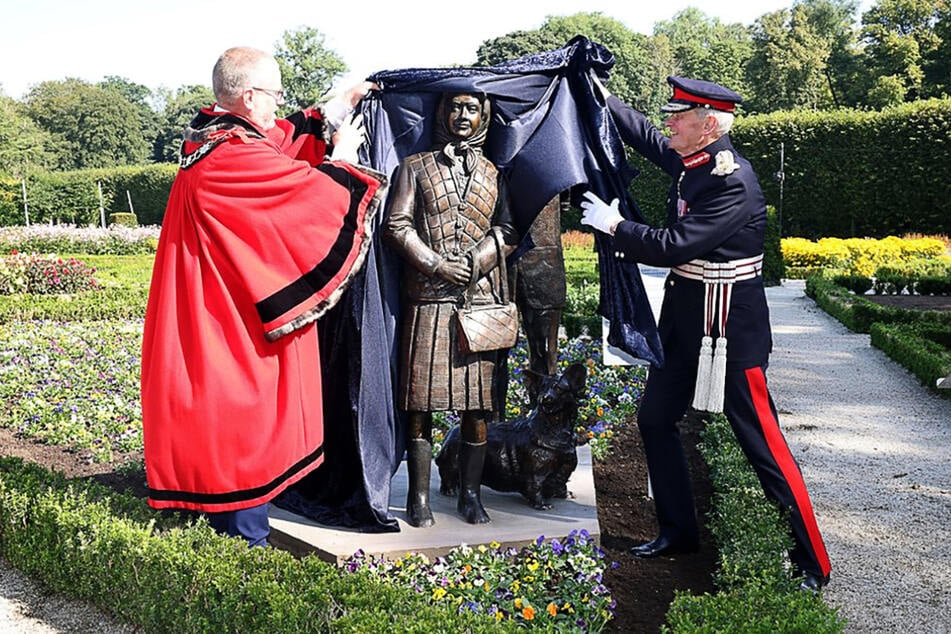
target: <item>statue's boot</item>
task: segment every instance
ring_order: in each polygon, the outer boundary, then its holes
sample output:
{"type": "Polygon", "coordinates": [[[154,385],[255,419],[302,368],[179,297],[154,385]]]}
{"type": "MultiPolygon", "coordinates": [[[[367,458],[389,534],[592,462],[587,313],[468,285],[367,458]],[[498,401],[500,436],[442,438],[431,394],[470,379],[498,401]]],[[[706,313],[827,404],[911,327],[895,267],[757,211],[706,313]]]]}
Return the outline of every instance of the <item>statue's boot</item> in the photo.
{"type": "Polygon", "coordinates": [[[459,454],[460,486],[457,509],[465,521],[471,524],[477,524],[486,523],[491,521],[481,502],[481,483],[487,446],[487,442],[477,443],[471,443],[463,441],[461,445],[459,454]]]}
{"type": "Polygon", "coordinates": [[[408,490],[406,507],[408,523],[415,527],[428,527],[435,524],[431,510],[429,497],[432,455],[432,444],[428,439],[419,439],[410,439],[407,451],[408,490]]]}

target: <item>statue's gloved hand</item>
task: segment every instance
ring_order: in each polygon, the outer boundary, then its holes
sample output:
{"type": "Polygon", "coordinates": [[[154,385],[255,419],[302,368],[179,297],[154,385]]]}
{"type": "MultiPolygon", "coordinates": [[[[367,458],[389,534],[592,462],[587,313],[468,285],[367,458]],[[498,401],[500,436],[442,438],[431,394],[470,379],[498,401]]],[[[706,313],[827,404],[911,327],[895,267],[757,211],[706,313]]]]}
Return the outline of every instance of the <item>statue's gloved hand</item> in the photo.
{"type": "Polygon", "coordinates": [[[460,286],[468,284],[471,278],[471,264],[467,258],[453,257],[448,257],[441,262],[435,269],[436,275],[449,282],[460,286]]]}
{"type": "Polygon", "coordinates": [[[619,199],[615,198],[609,205],[592,192],[588,191],[582,196],[586,199],[581,203],[582,215],[581,224],[585,224],[605,233],[613,235],[618,224],[624,219],[619,210],[619,199]]]}
{"type": "Polygon", "coordinates": [[[346,161],[356,165],[358,161],[357,151],[365,139],[365,132],[362,114],[357,114],[343,122],[333,135],[333,150],[330,159],[346,161]]]}

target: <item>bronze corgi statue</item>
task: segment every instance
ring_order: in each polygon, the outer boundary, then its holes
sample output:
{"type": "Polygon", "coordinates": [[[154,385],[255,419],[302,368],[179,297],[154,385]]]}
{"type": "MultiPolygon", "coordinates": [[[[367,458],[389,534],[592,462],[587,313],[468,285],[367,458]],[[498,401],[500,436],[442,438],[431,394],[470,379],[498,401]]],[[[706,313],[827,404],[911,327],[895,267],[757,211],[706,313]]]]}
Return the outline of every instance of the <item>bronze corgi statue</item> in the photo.
{"type": "MultiPolygon", "coordinates": [[[[579,400],[584,393],[587,371],[584,365],[576,363],[567,368],[560,376],[541,377],[537,406],[526,418],[489,424],[487,430],[487,449],[481,483],[497,491],[521,493],[535,509],[544,510],[551,508],[550,498],[568,498],[567,482],[577,465],[577,438],[575,430],[579,400]]],[[[436,459],[441,481],[440,492],[445,495],[456,495],[459,486],[458,461],[461,434],[458,424],[450,430],[436,459]]]]}

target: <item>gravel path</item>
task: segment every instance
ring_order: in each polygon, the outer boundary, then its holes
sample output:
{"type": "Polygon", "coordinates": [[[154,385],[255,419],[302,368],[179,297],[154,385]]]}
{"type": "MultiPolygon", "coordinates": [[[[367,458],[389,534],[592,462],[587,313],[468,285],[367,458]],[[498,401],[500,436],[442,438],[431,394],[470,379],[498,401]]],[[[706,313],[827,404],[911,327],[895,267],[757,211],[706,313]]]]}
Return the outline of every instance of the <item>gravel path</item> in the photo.
{"type": "MultiPolygon", "coordinates": [[[[787,281],[783,286],[768,289],[775,340],[769,375],[772,391],[788,441],[803,470],[833,566],[832,581],[823,596],[848,619],[847,633],[906,632],[951,633],[951,402],[928,393],[913,376],[870,345],[868,335],[853,334],[804,296],[802,281],[787,281]]],[[[0,633],[36,634],[65,633],[128,634],[135,629],[115,623],[89,605],[51,595],[0,560],[0,633]]]]}
{"type": "Polygon", "coordinates": [[[44,588],[11,567],[6,560],[0,558],[0,633],[5,634],[133,634],[136,630],[131,626],[117,623],[89,604],[48,593],[44,588]]]}
{"type": "Polygon", "coordinates": [[[935,634],[951,632],[951,402],[926,391],[911,374],[869,344],[869,336],[852,333],[804,296],[802,281],[787,281],[783,287],[768,290],[774,328],[774,350],[768,377],[787,439],[801,466],[832,563],[832,580],[823,597],[849,620],[846,632],[926,632],[935,634]]]}

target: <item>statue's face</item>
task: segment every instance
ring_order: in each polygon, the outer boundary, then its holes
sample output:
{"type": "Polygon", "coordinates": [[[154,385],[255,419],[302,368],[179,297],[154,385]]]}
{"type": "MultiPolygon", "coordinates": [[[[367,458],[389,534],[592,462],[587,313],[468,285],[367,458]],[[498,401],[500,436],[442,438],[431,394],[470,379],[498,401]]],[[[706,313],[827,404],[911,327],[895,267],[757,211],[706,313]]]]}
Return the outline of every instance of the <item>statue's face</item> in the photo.
{"type": "Polygon", "coordinates": [[[481,102],[476,96],[462,94],[454,96],[451,100],[448,115],[448,128],[454,135],[463,139],[467,139],[473,135],[482,123],[481,102]]]}

